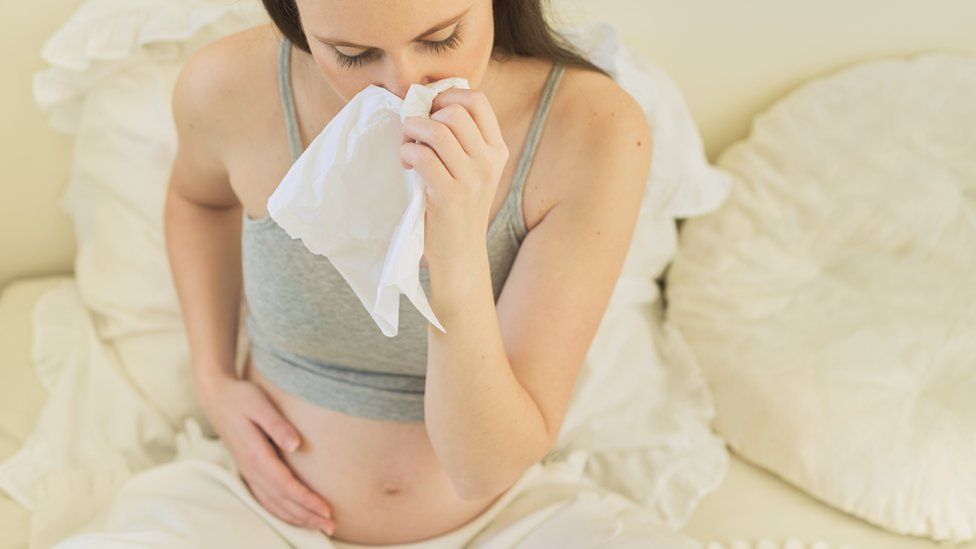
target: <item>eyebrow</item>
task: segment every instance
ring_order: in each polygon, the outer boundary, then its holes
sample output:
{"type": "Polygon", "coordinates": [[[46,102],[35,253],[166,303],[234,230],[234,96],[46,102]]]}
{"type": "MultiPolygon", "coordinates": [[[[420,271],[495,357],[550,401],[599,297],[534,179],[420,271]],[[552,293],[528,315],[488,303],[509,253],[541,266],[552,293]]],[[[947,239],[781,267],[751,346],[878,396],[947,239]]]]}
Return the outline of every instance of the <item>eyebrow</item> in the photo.
{"type": "MultiPolygon", "coordinates": [[[[463,17],[471,10],[470,5],[466,10],[446,20],[436,24],[422,33],[415,37],[412,41],[418,40],[428,35],[452,25],[463,17]]],[[[313,38],[322,42],[332,45],[368,49],[372,48],[372,46],[363,45],[350,42],[322,37],[312,34],[313,38]]]]}

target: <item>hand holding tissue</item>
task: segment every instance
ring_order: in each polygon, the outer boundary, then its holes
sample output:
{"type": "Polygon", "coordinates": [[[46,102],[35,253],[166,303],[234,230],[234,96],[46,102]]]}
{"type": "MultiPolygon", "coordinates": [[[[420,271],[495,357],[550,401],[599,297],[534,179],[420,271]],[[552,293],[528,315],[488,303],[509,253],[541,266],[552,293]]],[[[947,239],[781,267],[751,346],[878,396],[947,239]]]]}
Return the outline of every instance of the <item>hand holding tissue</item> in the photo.
{"type": "Polygon", "coordinates": [[[426,197],[424,185],[415,170],[402,168],[398,152],[402,143],[401,124],[409,116],[429,117],[435,95],[453,87],[469,89],[467,79],[451,77],[427,85],[413,84],[403,99],[382,87],[370,85],[351,99],[312,142],[291,167],[267,201],[268,215],[294,239],[300,239],[311,253],[326,256],[351,287],[385,336],[397,336],[400,293],[404,294],[423,316],[441,331],[447,333],[432,311],[419,277],[419,265],[424,248],[426,197]]]}

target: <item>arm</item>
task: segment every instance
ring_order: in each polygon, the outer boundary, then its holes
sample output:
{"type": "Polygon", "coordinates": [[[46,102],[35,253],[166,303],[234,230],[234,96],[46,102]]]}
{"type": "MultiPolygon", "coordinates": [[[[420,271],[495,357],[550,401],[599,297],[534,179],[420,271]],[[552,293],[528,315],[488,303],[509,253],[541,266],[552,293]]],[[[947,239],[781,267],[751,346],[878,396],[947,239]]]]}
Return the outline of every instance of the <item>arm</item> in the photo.
{"type": "Polygon", "coordinates": [[[178,77],[173,91],[172,108],[179,146],[173,164],[166,196],[164,215],[164,231],[169,262],[187,333],[197,387],[205,386],[218,377],[235,377],[234,368],[241,292],[240,221],[240,205],[229,183],[227,171],[218,153],[211,124],[213,99],[219,86],[212,66],[220,59],[208,56],[206,47],[190,59],[178,77]]]}
{"type": "Polygon", "coordinates": [[[477,498],[501,493],[555,445],[578,373],[604,313],[630,245],[651,162],[651,137],[640,106],[615,85],[596,94],[592,92],[572,109],[583,114],[564,131],[550,133],[566,136],[557,149],[566,160],[558,169],[559,176],[565,175],[567,193],[526,236],[496,306],[493,299],[485,242],[475,243],[470,254],[446,264],[430,267],[432,306],[448,333],[428,326],[428,364],[426,402],[426,421],[431,440],[462,497],[477,498]]]}

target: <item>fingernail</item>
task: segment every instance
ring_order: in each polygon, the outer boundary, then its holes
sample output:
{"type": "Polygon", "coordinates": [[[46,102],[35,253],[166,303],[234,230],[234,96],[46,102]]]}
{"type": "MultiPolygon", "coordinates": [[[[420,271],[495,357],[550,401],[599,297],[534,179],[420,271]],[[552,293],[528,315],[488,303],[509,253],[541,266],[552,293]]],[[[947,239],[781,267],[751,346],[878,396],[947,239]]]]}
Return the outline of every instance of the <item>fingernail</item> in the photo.
{"type": "Polygon", "coordinates": [[[294,452],[298,447],[299,443],[298,439],[290,437],[286,439],[285,444],[286,449],[290,452],[294,452]]]}

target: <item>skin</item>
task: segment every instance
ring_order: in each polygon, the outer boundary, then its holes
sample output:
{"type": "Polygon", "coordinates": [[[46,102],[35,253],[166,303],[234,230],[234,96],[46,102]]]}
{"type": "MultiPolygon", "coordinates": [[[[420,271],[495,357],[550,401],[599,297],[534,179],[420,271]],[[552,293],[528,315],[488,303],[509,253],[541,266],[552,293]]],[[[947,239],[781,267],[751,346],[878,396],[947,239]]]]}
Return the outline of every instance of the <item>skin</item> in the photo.
{"type": "MultiPolygon", "coordinates": [[[[420,173],[428,189],[424,260],[431,276],[431,306],[448,332],[428,326],[428,370],[424,423],[396,423],[353,417],[319,407],[280,390],[256,371],[248,355],[242,377],[260,387],[297,431],[302,443],[297,452],[279,454],[296,478],[328,503],[335,526],[334,539],[365,544],[407,543],[445,534],[479,516],[532,464],[538,461],[555,443],[580,368],[600,322],[629,247],[651,160],[651,136],[639,106],[610,79],[594,72],[568,67],[557,92],[524,188],[523,215],[528,231],[498,302],[493,301],[486,249],[486,231],[508,194],[518,159],[551,62],[532,58],[495,59],[491,54],[493,32],[490,0],[439,0],[384,2],[379,0],[302,0],[297,2],[313,55],[292,49],[292,78],[302,143],[305,147],[353,95],[372,83],[403,97],[411,83],[429,83],[452,75],[468,78],[472,90],[449,90],[436,98],[430,120],[410,119],[404,123],[400,162],[420,173]],[[459,46],[434,53],[415,39],[421,32],[464,11],[459,46]],[[341,67],[338,54],[356,55],[372,50],[375,56],[363,66],[341,67]],[[326,44],[312,36],[360,44],[369,48],[326,44]]],[[[242,209],[251,218],[267,216],[266,201],[291,164],[276,81],[275,59],[279,37],[268,25],[231,35],[205,48],[192,60],[184,78],[200,114],[183,131],[200,133],[216,160],[206,163],[215,181],[225,176],[230,191],[208,197],[208,205],[242,209]]],[[[309,527],[317,525],[299,519],[302,503],[289,502],[290,510],[268,509],[309,527]]],[[[453,25],[420,39],[444,40],[456,29],[453,25]]],[[[305,510],[319,507],[305,500],[305,510]]]]}

